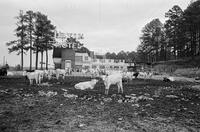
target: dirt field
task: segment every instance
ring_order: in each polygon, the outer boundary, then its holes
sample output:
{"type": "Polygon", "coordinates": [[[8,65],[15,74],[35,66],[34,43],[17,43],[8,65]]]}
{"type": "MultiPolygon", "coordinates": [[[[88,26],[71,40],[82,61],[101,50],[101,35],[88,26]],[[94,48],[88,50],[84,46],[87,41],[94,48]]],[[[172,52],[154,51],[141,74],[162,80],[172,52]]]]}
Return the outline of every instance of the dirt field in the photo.
{"type": "Polygon", "coordinates": [[[74,84],[80,81],[91,79],[89,78],[68,78],[64,81],[58,82],[54,80],[49,83],[45,83],[40,86],[29,86],[27,81],[23,78],[14,78],[4,79],[0,78],[0,132],[72,132],[76,131],[87,132],[200,132],[200,91],[197,89],[192,89],[192,85],[198,85],[194,83],[178,82],[164,82],[160,80],[152,80],[134,79],[131,83],[123,82],[125,94],[117,94],[117,90],[116,86],[112,86],[107,97],[104,94],[104,85],[100,80],[93,90],[81,91],[73,89],[74,84]]]}

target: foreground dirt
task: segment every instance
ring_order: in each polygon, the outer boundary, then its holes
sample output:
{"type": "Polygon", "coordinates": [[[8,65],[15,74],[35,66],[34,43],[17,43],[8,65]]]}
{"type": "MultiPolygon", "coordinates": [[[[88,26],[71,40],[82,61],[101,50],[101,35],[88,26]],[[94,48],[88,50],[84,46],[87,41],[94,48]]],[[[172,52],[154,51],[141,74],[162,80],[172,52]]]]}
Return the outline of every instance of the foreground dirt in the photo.
{"type": "Polygon", "coordinates": [[[107,97],[104,94],[104,86],[101,80],[93,90],[81,91],[73,89],[74,84],[80,81],[89,80],[89,78],[84,79],[80,78],[76,79],[72,78],[68,78],[60,83],[54,80],[39,86],[29,86],[24,78],[9,79],[0,79],[0,131],[3,132],[69,132],[73,131],[90,132],[159,132],[200,132],[200,93],[198,90],[192,89],[192,85],[198,85],[193,83],[173,82],[165,82],[157,80],[148,80],[136,79],[131,82],[125,82],[123,83],[125,94],[117,94],[117,90],[116,86],[112,86],[107,97]]]}

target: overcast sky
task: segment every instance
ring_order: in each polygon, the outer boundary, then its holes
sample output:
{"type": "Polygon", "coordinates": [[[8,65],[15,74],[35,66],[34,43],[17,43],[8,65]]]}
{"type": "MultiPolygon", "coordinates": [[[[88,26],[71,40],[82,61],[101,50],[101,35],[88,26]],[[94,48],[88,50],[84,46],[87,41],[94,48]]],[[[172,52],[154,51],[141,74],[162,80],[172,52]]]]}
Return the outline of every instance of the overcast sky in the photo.
{"type": "MultiPolygon", "coordinates": [[[[1,17],[0,26],[0,65],[3,61],[3,56],[7,56],[6,57],[8,64],[13,65],[20,64],[20,56],[16,56],[16,53],[8,54],[7,48],[5,45],[5,43],[10,41],[16,39],[13,32],[16,27],[16,20],[14,17],[18,15],[20,9],[26,11],[28,10],[39,11],[44,14],[48,15],[49,18],[56,27],[58,31],[74,33],[84,33],[84,40],[82,40],[85,46],[91,50],[98,52],[118,52],[122,50],[127,51],[136,51],[137,46],[140,44],[139,39],[141,32],[142,27],[153,19],[158,17],[163,23],[165,19],[164,14],[175,5],[179,5],[183,10],[188,6],[190,0],[0,0],[0,19],[1,17]]],[[[25,59],[25,66],[29,65],[28,55],[25,59]]],[[[52,59],[50,61],[52,64],[52,59]]],[[[51,59],[51,53],[50,56],[51,59]]]]}

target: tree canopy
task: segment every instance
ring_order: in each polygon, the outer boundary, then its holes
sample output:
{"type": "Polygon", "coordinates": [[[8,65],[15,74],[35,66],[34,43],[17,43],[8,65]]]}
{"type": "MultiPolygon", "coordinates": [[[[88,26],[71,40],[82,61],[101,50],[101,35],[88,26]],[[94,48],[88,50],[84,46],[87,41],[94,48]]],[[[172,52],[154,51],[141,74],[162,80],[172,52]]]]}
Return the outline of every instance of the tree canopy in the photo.
{"type": "Polygon", "coordinates": [[[164,24],[161,23],[158,19],[154,19],[150,22],[146,24],[142,30],[142,34],[140,38],[141,42],[137,49],[137,54],[140,59],[147,62],[153,62],[166,60],[170,60],[179,59],[187,57],[194,57],[200,55],[200,4],[200,0],[196,0],[198,1],[191,2],[185,10],[183,10],[177,5],[175,5],[165,13],[166,20],[164,24]]]}

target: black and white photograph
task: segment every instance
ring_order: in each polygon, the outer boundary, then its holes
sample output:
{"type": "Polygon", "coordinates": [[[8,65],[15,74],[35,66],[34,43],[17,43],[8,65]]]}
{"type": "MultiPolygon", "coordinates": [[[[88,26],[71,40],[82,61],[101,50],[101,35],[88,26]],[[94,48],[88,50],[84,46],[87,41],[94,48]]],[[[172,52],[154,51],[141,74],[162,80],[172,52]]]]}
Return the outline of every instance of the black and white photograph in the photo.
{"type": "Polygon", "coordinates": [[[0,132],[200,132],[200,0],[0,0],[0,105],[0,132]]]}

